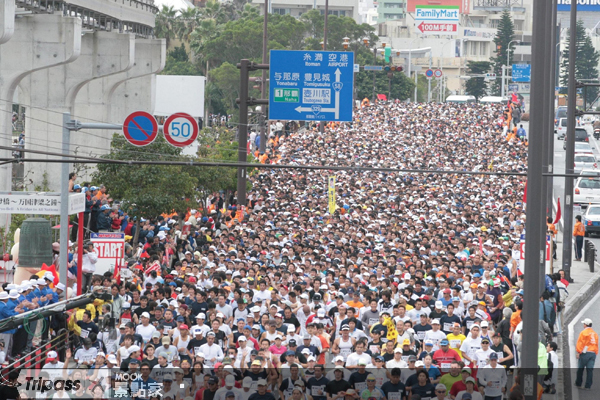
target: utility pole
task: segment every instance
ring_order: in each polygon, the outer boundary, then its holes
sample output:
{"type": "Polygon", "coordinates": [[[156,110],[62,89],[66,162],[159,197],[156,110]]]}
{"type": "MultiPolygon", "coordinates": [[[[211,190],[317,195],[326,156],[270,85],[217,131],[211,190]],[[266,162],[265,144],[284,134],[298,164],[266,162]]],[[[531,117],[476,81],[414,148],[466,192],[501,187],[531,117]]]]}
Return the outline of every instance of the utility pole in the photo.
{"type": "MultiPolygon", "coordinates": [[[[530,151],[528,155],[527,184],[527,190],[530,194],[527,199],[526,241],[525,264],[526,278],[524,284],[524,291],[529,294],[524,297],[523,314],[522,354],[521,385],[526,400],[537,400],[538,354],[538,321],[540,286],[540,281],[538,277],[545,261],[545,246],[542,247],[546,231],[544,221],[544,196],[540,196],[543,177],[543,163],[541,151],[530,151]]],[[[545,132],[543,127],[544,111],[543,107],[544,97],[544,87],[548,82],[543,79],[545,67],[550,55],[546,54],[545,39],[545,26],[549,26],[547,7],[556,6],[545,0],[534,0],[532,13],[534,17],[533,22],[531,86],[530,131],[529,149],[542,149],[545,132]]]]}
{"type": "MultiPolygon", "coordinates": [[[[268,121],[267,106],[262,106],[261,108],[262,118],[259,119],[260,127],[260,137],[259,154],[264,154],[266,150],[266,121],[268,121]]],[[[269,0],[264,0],[264,11],[263,32],[262,63],[265,64],[267,63],[267,45],[268,37],[267,32],[268,28],[269,0]]],[[[261,98],[264,99],[265,97],[266,85],[267,77],[266,70],[262,69],[261,92],[261,98]]]]}
{"type": "MultiPolygon", "coordinates": [[[[372,103],[375,104],[376,102],[376,71],[373,71],[373,84],[372,103]]],[[[373,60],[375,66],[377,63],[377,47],[375,46],[373,50],[373,60]]]]}
{"type": "MultiPolygon", "coordinates": [[[[248,79],[250,68],[250,61],[246,59],[242,59],[239,65],[240,71],[240,95],[239,110],[240,114],[239,119],[238,162],[244,163],[247,162],[248,119],[248,102],[249,84],[248,79]]],[[[245,167],[239,167],[237,171],[237,206],[246,206],[246,198],[247,172],[245,167]]]]}
{"type": "MultiPolygon", "coordinates": [[[[549,83],[548,84],[551,91],[550,104],[549,129],[548,134],[550,138],[548,141],[548,157],[549,161],[548,168],[548,172],[553,173],[554,171],[554,139],[552,134],[554,121],[555,103],[555,86],[559,86],[556,81],[557,71],[557,63],[553,61],[557,58],[557,46],[560,32],[560,28],[557,24],[557,7],[553,6],[552,11],[552,26],[551,34],[552,38],[550,51],[552,56],[552,65],[550,69],[549,83]]],[[[546,196],[547,212],[547,217],[553,217],[553,177],[548,177],[548,184],[546,196]]]]}
{"type": "MultiPolygon", "coordinates": [[[[324,30],[323,46],[322,48],[324,52],[327,48],[327,44],[328,22],[328,18],[329,0],[325,0],[325,4],[324,25],[324,30]]],[[[324,127],[325,121],[320,121],[319,128],[320,132],[323,133],[324,131],[324,127]]]]}
{"type": "MultiPolygon", "coordinates": [[[[575,68],[577,48],[576,32],[577,16],[577,8],[572,3],[570,11],[570,31],[568,85],[567,133],[566,135],[565,174],[574,174],[574,162],[576,103],[577,89],[575,75],[575,68]]],[[[572,242],[573,220],[573,201],[574,179],[566,176],[565,181],[564,198],[563,237],[562,268],[565,273],[565,277],[568,281],[572,282],[570,274],[573,246],[572,242]]]]}
{"type": "MultiPolygon", "coordinates": [[[[433,78],[428,78],[428,87],[427,102],[429,103],[431,100],[431,79],[433,78]]],[[[432,53],[430,49],[429,62],[429,69],[433,68],[432,67],[432,53]]]]}

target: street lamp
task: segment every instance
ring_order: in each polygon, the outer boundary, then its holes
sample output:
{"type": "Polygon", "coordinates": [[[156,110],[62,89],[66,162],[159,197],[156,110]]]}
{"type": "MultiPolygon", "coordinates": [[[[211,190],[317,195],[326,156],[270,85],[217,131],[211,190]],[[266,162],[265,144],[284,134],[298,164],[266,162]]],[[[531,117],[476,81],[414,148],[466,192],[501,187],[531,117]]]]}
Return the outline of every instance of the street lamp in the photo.
{"type": "Polygon", "coordinates": [[[320,44],[322,48],[323,51],[324,49],[324,44],[325,46],[324,41],[321,41],[320,44]]]}
{"type": "MultiPolygon", "coordinates": [[[[376,71],[373,71],[373,88],[372,101],[374,105],[376,101],[376,71]]],[[[377,59],[377,48],[376,43],[373,49],[373,60],[375,66],[377,62],[376,57],[377,59]]],[[[370,41],[368,37],[363,38],[363,42],[368,49],[369,47],[370,41]]]]}
{"type": "Polygon", "coordinates": [[[343,41],[342,43],[344,50],[347,50],[349,46],[350,39],[347,37],[345,37],[342,39],[343,41]]]}
{"type": "Polygon", "coordinates": [[[506,92],[505,88],[508,84],[509,76],[508,77],[508,72],[510,64],[510,57],[511,47],[510,47],[513,42],[518,44],[522,43],[520,42],[522,41],[514,39],[516,40],[512,40],[508,43],[507,50],[507,60],[506,64],[507,65],[502,68],[502,81],[501,96],[504,97],[506,92]],[[506,85],[505,82],[505,72],[506,74],[506,85]]]}

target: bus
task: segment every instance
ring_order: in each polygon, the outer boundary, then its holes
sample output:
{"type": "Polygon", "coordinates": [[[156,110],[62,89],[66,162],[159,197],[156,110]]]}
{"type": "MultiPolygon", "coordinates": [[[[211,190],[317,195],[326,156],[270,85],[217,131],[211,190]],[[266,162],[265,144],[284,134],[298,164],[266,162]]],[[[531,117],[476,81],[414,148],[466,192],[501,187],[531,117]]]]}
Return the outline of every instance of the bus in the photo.
{"type": "Polygon", "coordinates": [[[476,99],[474,96],[464,95],[451,95],[446,98],[446,102],[451,103],[476,103],[476,99]]]}
{"type": "Polygon", "coordinates": [[[495,96],[484,96],[478,101],[481,103],[503,104],[505,105],[508,104],[508,99],[507,97],[495,96]]]}

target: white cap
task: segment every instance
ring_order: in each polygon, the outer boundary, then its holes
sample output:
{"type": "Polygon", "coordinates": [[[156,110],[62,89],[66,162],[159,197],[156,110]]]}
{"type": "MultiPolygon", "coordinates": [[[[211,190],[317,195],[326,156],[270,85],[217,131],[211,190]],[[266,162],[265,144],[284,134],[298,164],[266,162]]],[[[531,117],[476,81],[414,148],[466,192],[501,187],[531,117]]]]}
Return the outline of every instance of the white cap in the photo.
{"type": "Polygon", "coordinates": [[[6,289],[10,291],[10,290],[18,288],[17,287],[17,285],[13,283],[11,283],[7,285],[6,288],[6,289]]]}
{"type": "Polygon", "coordinates": [[[334,362],[343,361],[344,361],[344,357],[339,355],[337,356],[333,359],[334,362]]]}
{"type": "Polygon", "coordinates": [[[443,308],[443,304],[441,300],[440,302],[439,300],[435,302],[435,308],[438,309],[439,309],[443,308]]]}
{"type": "Polygon", "coordinates": [[[199,313],[196,317],[196,319],[206,319],[206,317],[204,313],[199,313]]]}
{"type": "Polygon", "coordinates": [[[238,336],[238,341],[247,341],[247,338],[243,335],[239,337],[238,336]]]}
{"type": "Polygon", "coordinates": [[[54,359],[58,357],[58,355],[56,351],[49,351],[47,354],[47,358],[51,358],[54,359]]]}
{"type": "Polygon", "coordinates": [[[64,284],[62,283],[58,283],[56,286],[57,289],[62,290],[64,291],[66,288],[64,284]]]}
{"type": "Polygon", "coordinates": [[[248,376],[249,377],[245,377],[242,382],[242,387],[245,388],[251,388],[252,384],[252,378],[248,376]]]}
{"type": "Polygon", "coordinates": [[[228,386],[234,386],[235,384],[235,377],[232,375],[227,375],[227,377],[225,379],[225,385],[228,386]]]}
{"type": "Polygon", "coordinates": [[[11,289],[9,293],[9,298],[14,299],[18,298],[19,297],[19,293],[18,290],[14,289],[11,289]]]}
{"type": "Polygon", "coordinates": [[[150,314],[147,312],[143,312],[141,315],[141,317],[143,317],[150,318],[150,314]]]}
{"type": "Polygon", "coordinates": [[[47,284],[45,280],[46,279],[40,278],[37,280],[37,284],[40,285],[45,285],[47,284]]]}
{"type": "Polygon", "coordinates": [[[321,310],[320,308],[317,312],[317,316],[320,317],[324,317],[325,315],[325,310],[321,308],[321,310]]]}
{"type": "Polygon", "coordinates": [[[134,353],[132,352],[140,351],[140,347],[136,345],[133,345],[128,348],[129,355],[130,354],[134,353]]]}
{"type": "Polygon", "coordinates": [[[107,358],[107,361],[112,364],[115,365],[118,363],[116,356],[114,354],[110,354],[107,358]]]}
{"type": "Polygon", "coordinates": [[[440,325],[440,320],[438,319],[433,319],[432,321],[432,325],[435,324],[440,325]]]}
{"type": "Polygon", "coordinates": [[[8,299],[9,297],[7,292],[3,291],[1,292],[0,293],[0,300],[8,299]]]}
{"type": "Polygon", "coordinates": [[[203,358],[205,358],[205,356],[203,352],[200,352],[196,354],[196,357],[203,358]]]}
{"type": "Polygon", "coordinates": [[[250,311],[254,313],[260,312],[260,307],[256,306],[255,306],[253,307],[252,307],[250,311]]]}
{"type": "Polygon", "coordinates": [[[488,322],[484,320],[483,322],[482,320],[480,325],[482,329],[484,327],[489,327],[489,323],[488,322]]]}
{"type": "Polygon", "coordinates": [[[593,322],[590,318],[587,318],[582,321],[582,323],[585,325],[590,326],[594,323],[593,322]]]}

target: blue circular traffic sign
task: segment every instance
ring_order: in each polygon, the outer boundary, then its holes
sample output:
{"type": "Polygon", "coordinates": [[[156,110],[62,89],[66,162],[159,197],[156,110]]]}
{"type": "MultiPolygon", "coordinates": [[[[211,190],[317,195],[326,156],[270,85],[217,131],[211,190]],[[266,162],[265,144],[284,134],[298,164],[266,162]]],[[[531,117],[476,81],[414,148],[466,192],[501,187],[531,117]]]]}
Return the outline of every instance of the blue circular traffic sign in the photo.
{"type": "Polygon", "coordinates": [[[429,78],[433,77],[434,73],[435,72],[431,69],[427,69],[425,73],[426,77],[429,78]]]}
{"type": "Polygon", "coordinates": [[[168,117],[164,122],[163,129],[164,136],[167,142],[176,147],[185,147],[192,144],[197,139],[199,128],[197,122],[193,117],[185,113],[175,113],[168,117]]]}
{"type": "Polygon", "coordinates": [[[135,146],[142,147],[150,144],[155,140],[158,135],[158,124],[153,115],[143,111],[137,111],[130,114],[125,120],[123,124],[123,132],[125,137],[128,142],[135,146]]]}

